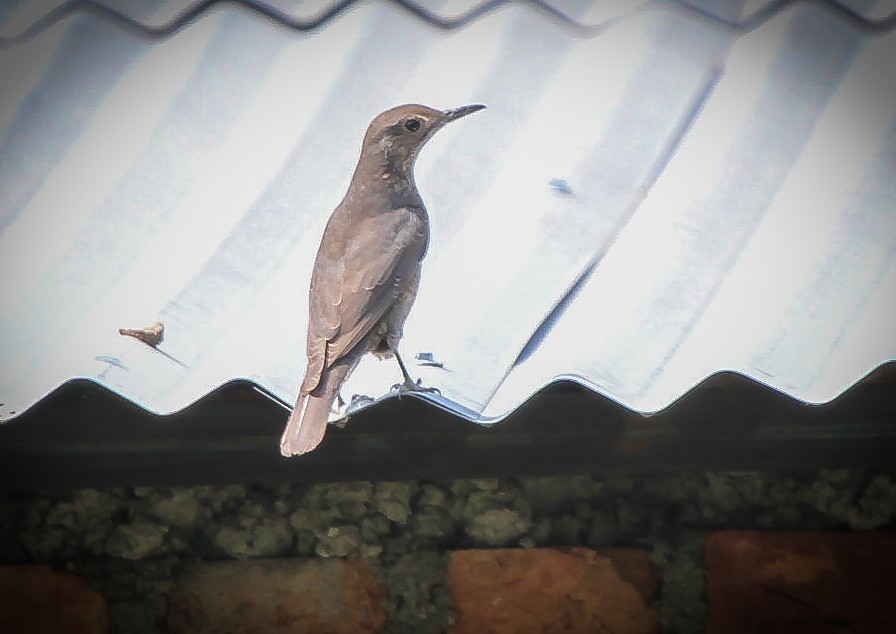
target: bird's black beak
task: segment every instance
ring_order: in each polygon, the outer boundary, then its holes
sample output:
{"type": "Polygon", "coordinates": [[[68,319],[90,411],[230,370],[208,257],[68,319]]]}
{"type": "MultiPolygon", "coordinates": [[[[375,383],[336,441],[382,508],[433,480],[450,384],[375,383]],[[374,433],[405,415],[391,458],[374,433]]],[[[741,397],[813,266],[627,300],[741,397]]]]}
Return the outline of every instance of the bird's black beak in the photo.
{"type": "Polygon", "coordinates": [[[483,109],[487,107],[482,104],[473,104],[450,109],[444,111],[444,122],[450,122],[483,109]]]}

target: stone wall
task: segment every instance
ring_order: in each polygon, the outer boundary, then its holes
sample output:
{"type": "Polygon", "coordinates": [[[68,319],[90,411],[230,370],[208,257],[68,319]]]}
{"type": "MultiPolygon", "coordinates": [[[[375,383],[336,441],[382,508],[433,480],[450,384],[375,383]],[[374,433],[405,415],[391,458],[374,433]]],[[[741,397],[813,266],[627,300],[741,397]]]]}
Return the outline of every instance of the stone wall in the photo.
{"type": "MultiPolygon", "coordinates": [[[[806,542],[830,553],[850,546],[810,540],[845,532],[874,543],[884,559],[893,548],[896,478],[893,473],[836,470],[808,473],[715,472],[597,477],[557,477],[300,485],[93,489],[0,493],[0,583],[17,592],[0,591],[0,614],[13,619],[13,606],[42,605],[15,574],[47,576],[46,585],[83,580],[83,592],[106,601],[109,631],[118,633],[232,631],[329,631],[438,632],[513,631],[514,617],[535,627],[537,617],[548,619],[553,631],[602,631],[597,624],[629,623],[631,632],[703,632],[717,617],[723,589],[730,586],[731,565],[717,565],[707,587],[705,561],[730,562],[749,544],[756,562],[764,552],[806,542]],[[813,532],[811,539],[769,543],[747,536],[785,534],[790,531],[813,532]],[[504,620],[489,631],[481,622],[489,616],[504,620]],[[538,602],[553,591],[556,599],[538,602]]],[[[793,559],[804,574],[829,584],[838,569],[833,555],[824,560],[793,559]]],[[[34,606],[16,619],[50,610],[34,606]]],[[[76,602],[95,604],[75,592],[76,602]]],[[[849,571],[852,586],[861,572],[849,571]]]]}

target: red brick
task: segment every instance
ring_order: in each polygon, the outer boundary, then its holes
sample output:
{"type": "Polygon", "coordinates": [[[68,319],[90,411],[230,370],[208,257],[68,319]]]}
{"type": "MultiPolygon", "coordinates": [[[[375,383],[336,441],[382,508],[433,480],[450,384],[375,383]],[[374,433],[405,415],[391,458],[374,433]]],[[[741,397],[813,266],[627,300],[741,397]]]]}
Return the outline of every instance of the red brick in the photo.
{"type": "Polygon", "coordinates": [[[772,533],[731,531],[711,534],[706,538],[707,596],[708,605],[707,634],[748,634],[773,632],[779,634],[847,634],[896,632],[896,575],[896,535],[888,533],[819,534],[815,533],[772,533]]]}
{"type": "Polygon", "coordinates": [[[485,634],[511,632],[575,633],[654,634],[660,631],[659,611],[656,602],[659,585],[658,573],[647,552],[630,549],[616,549],[599,552],[583,548],[545,549],[508,549],[457,551],[451,554],[448,568],[449,584],[459,618],[451,634],[485,634]]]}
{"type": "Polygon", "coordinates": [[[332,634],[380,632],[386,621],[387,613],[383,603],[386,593],[373,571],[361,560],[324,559],[320,560],[285,559],[211,563],[194,566],[181,576],[171,598],[169,614],[170,634],[225,632],[229,634],[247,634],[317,632],[332,634]]]}
{"type": "Polygon", "coordinates": [[[68,634],[106,634],[108,630],[108,612],[105,596],[84,587],[83,580],[72,574],[55,570],[48,566],[40,565],[0,566],[0,633],[20,633],[64,632],[68,634]]]}

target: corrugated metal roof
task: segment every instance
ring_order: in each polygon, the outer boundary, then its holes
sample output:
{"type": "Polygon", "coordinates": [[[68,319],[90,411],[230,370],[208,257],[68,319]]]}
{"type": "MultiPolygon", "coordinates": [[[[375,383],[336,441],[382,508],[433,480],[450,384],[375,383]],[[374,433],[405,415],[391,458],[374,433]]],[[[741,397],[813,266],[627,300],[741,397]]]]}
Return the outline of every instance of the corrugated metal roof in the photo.
{"type": "MultiPolygon", "coordinates": [[[[572,378],[640,412],[658,411],[715,370],[736,370],[805,401],[826,402],[896,353],[896,96],[890,65],[896,51],[893,3],[566,3],[274,3],[156,2],[7,3],[1,12],[0,95],[0,399],[4,418],[15,416],[70,377],[89,377],[156,413],[178,410],[231,378],[247,378],[284,401],[293,401],[303,369],[308,277],[323,224],[347,185],[366,123],[380,110],[408,100],[444,107],[484,101],[490,109],[437,136],[421,155],[416,173],[433,221],[433,241],[402,345],[405,356],[428,351],[441,366],[420,362],[414,370],[443,392],[434,401],[473,420],[493,421],[556,378],[572,378]],[[158,320],[167,328],[159,352],[117,332],[158,320]]],[[[397,378],[395,363],[364,362],[344,392],[383,395],[397,378]]]]}

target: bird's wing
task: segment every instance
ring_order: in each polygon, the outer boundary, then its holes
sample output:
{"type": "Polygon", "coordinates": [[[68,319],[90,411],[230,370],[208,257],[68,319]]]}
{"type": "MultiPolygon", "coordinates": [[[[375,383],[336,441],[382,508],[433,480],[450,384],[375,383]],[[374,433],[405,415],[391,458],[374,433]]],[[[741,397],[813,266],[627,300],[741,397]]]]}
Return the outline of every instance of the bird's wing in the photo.
{"type": "Polygon", "coordinates": [[[308,336],[308,367],[301,391],[308,393],[315,388],[323,370],[351,351],[374,327],[392,306],[424,255],[428,241],[426,223],[418,210],[404,208],[374,215],[352,223],[345,235],[345,250],[340,253],[328,253],[322,250],[315,265],[310,296],[311,313],[308,336]]]}
{"type": "Polygon", "coordinates": [[[338,308],[340,322],[338,331],[328,344],[328,364],[336,361],[359,343],[393,306],[398,296],[410,280],[425,252],[427,240],[426,225],[419,213],[408,209],[401,209],[371,217],[359,224],[359,231],[349,241],[346,249],[341,301],[338,308]]]}

